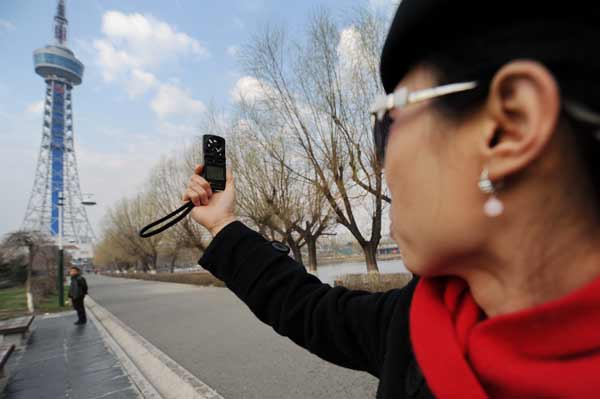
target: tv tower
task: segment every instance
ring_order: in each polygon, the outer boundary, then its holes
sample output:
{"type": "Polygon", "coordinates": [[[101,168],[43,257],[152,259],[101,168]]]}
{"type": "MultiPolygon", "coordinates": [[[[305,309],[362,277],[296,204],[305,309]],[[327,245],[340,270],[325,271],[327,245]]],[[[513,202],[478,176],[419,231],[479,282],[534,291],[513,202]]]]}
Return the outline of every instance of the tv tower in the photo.
{"type": "Polygon", "coordinates": [[[54,35],[55,43],[34,51],[33,56],[35,72],[45,80],[46,84],[44,103],[42,137],[32,191],[29,200],[23,223],[23,229],[47,232],[55,237],[59,234],[59,222],[62,222],[62,237],[67,243],[71,242],[80,247],[87,244],[91,244],[95,237],[88,219],[81,192],[77,167],[74,144],[72,104],[72,87],[81,84],[84,66],[66,46],[67,36],[67,20],[64,0],[59,0],[54,21],[54,35]]]}

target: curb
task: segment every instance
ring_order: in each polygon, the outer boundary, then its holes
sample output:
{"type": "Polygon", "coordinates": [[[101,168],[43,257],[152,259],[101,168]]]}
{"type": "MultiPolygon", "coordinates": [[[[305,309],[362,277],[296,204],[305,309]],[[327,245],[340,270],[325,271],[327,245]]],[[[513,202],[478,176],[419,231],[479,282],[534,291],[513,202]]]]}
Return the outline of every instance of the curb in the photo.
{"type": "Polygon", "coordinates": [[[139,334],[125,324],[88,296],[86,300],[86,306],[94,317],[103,335],[142,394],[146,399],[157,399],[161,398],[168,399],[225,399],[213,389],[201,381],[167,355],[161,351],[139,334]]]}
{"type": "MultiPolygon", "coordinates": [[[[143,399],[164,399],[152,385],[144,376],[115,340],[106,329],[104,325],[100,322],[89,306],[85,306],[90,310],[87,316],[93,322],[97,328],[104,341],[117,358],[126,373],[143,399]]],[[[91,302],[91,298],[87,297],[86,300],[91,302]]]]}

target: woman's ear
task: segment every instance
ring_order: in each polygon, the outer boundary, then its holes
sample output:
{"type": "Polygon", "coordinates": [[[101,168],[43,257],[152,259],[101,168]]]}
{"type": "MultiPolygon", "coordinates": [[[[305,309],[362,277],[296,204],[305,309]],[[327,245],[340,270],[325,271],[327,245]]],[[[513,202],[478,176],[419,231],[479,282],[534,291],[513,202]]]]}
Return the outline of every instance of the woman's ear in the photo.
{"type": "Polygon", "coordinates": [[[489,177],[493,181],[501,180],[523,170],[543,153],[551,139],[558,123],[560,112],[560,94],[557,81],[546,67],[536,61],[521,60],[508,63],[497,72],[492,81],[486,106],[488,115],[493,120],[495,128],[486,138],[489,177]]]}

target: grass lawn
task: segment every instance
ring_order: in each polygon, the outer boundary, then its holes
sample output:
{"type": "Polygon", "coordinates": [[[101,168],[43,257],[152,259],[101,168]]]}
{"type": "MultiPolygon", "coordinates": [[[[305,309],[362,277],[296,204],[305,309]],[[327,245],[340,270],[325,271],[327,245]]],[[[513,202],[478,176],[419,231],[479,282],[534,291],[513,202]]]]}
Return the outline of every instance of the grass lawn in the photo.
{"type": "MultiPolygon", "coordinates": [[[[2,289],[0,291],[0,320],[22,316],[28,314],[27,305],[24,287],[14,287],[16,288],[2,289]]],[[[70,310],[70,306],[60,307],[58,304],[58,295],[53,295],[41,301],[36,307],[36,313],[51,313],[70,310]]],[[[68,290],[65,286],[65,301],[67,298],[68,290]]]]}
{"type": "MultiPolygon", "coordinates": [[[[67,303],[64,307],[60,307],[58,303],[58,295],[53,295],[46,298],[37,305],[36,309],[36,313],[54,313],[63,311],[67,310],[71,310],[71,306],[67,303]]],[[[68,301],[68,287],[65,287],[64,294],[64,299],[66,303],[68,301]]]]}
{"type": "Polygon", "coordinates": [[[0,319],[7,319],[20,316],[27,313],[27,304],[25,294],[25,287],[14,287],[16,288],[0,289],[0,319]]]}

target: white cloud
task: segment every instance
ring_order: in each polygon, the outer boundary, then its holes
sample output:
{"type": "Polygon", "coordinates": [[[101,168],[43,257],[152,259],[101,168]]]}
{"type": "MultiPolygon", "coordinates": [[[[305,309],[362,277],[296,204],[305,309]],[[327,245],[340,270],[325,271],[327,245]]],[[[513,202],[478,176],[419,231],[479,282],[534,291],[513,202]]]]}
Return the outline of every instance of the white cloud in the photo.
{"type": "Polygon", "coordinates": [[[382,12],[390,16],[394,13],[398,6],[401,2],[401,0],[369,0],[369,7],[374,11],[378,12],[382,12]]]}
{"type": "Polygon", "coordinates": [[[41,117],[44,107],[44,102],[45,101],[41,100],[40,101],[36,101],[30,104],[26,107],[26,113],[33,116],[37,116],[41,117]]]}
{"type": "Polygon", "coordinates": [[[228,54],[233,57],[235,57],[239,54],[240,50],[238,46],[234,45],[231,45],[227,47],[227,54],[228,54]]]}
{"type": "Polygon", "coordinates": [[[236,83],[234,87],[231,92],[232,99],[236,102],[255,102],[260,100],[266,98],[268,94],[268,90],[265,85],[261,83],[258,79],[250,76],[244,76],[239,79],[236,83]]]}
{"type": "Polygon", "coordinates": [[[104,81],[120,83],[132,100],[149,92],[155,91],[149,103],[150,108],[162,120],[172,115],[192,118],[205,111],[205,106],[201,101],[194,99],[189,91],[181,88],[182,85],[177,77],[166,80],[158,74],[160,65],[173,63],[186,58],[196,59],[209,56],[208,50],[197,40],[184,33],[178,31],[175,27],[152,16],[135,13],[128,14],[115,11],[106,11],[102,19],[102,37],[95,40],[93,44],[97,54],[97,62],[100,67],[104,81]]]}
{"type": "Polygon", "coordinates": [[[158,80],[153,74],[137,69],[133,69],[131,73],[130,78],[126,83],[125,81],[125,87],[129,95],[132,99],[142,95],[151,89],[155,88],[158,84],[158,80]]]}
{"type": "Polygon", "coordinates": [[[103,79],[107,82],[113,81],[119,77],[125,75],[129,69],[141,66],[141,62],[137,59],[133,57],[125,50],[119,50],[106,40],[94,40],[94,46],[98,55],[98,62],[101,66],[103,79]]]}
{"type": "Polygon", "coordinates": [[[103,15],[102,32],[115,43],[121,44],[140,55],[144,62],[150,64],[178,54],[195,54],[201,56],[208,56],[208,51],[200,42],[186,34],[178,31],[172,26],[149,15],[142,15],[137,13],[129,14],[124,14],[117,11],[108,11],[103,15]]]}
{"type": "Polygon", "coordinates": [[[207,109],[201,101],[193,99],[189,91],[172,84],[162,84],[158,90],[156,95],[151,102],[150,105],[153,111],[162,119],[172,115],[189,116],[197,115],[204,112],[207,109]]]}
{"type": "Polygon", "coordinates": [[[347,68],[351,67],[359,60],[361,55],[360,34],[355,27],[351,26],[342,30],[340,34],[340,38],[337,49],[338,56],[342,67],[347,68]]]}
{"type": "Polygon", "coordinates": [[[368,49],[364,47],[360,33],[354,26],[350,26],[343,29],[340,34],[340,39],[337,48],[339,71],[343,81],[351,82],[357,80],[371,69],[371,65],[372,55],[370,55],[368,49]]]}
{"type": "Polygon", "coordinates": [[[208,51],[198,40],[194,39],[186,34],[178,31],[170,25],[153,17],[152,15],[143,15],[136,13],[130,14],[126,14],[116,11],[107,11],[102,17],[102,32],[108,37],[117,42],[121,42],[131,48],[135,47],[140,51],[144,51],[149,61],[176,53],[192,53],[203,56],[208,55],[208,51]],[[165,50],[170,54],[160,54],[165,50]]]}
{"type": "Polygon", "coordinates": [[[10,21],[2,19],[0,19],[0,32],[5,31],[3,32],[8,32],[13,31],[16,29],[15,25],[10,21]]]}
{"type": "Polygon", "coordinates": [[[153,69],[164,63],[176,61],[182,57],[205,57],[209,55],[208,50],[197,40],[182,32],[178,32],[176,28],[150,15],[144,15],[137,13],[127,14],[116,11],[106,11],[102,19],[102,26],[103,38],[94,41],[94,46],[98,54],[98,62],[102,70],[102,74],[105,81],[113,81],[119,74],[132,69],[153,69]]]}

